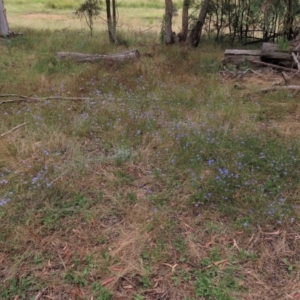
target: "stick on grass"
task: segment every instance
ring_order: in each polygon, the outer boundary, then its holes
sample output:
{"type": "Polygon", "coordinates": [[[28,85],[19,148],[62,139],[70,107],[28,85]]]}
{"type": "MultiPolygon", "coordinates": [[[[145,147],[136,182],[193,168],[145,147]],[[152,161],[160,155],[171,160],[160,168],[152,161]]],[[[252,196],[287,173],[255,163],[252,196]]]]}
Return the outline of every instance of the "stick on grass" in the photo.
{"type": "Polygon", "coordinates": [[[0,98],[10,98],[5,100],[0,101],[0,104],[18,102],[35,102],[51,100],[60,100],[77,101],[81,101],[102,100],[102,98],[96,97],[98,98],[86,97],[68,97],[60,96],[40,97],[30,97],[22,95],[12,94],[3,94],[5,95],[0,95],[0,98]]]}
{"type": "Polygon", "coordinates": [[[27,123],[26,121],[25,123],[18,125],[6,132],[0,135],[0,137],[2,137],[20,128],[26,125],[27,123]]]}

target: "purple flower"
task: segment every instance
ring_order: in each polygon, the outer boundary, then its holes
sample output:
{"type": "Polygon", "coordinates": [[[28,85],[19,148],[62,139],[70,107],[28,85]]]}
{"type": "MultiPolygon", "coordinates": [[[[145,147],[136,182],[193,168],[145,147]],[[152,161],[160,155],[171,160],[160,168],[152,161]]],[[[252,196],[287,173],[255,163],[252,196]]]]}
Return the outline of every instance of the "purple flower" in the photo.
{"type": "Polygon", "coordinates": [[[209,167],[210,166],[214,164],[215,160],[213,159],[209,159],[208,162],[209,167]]]}
{"type": "Polygon", "coordinates": [[[4,198],[0,200],[0,206],[3,206],[4,205],[12,199],[9,198],[4,198]]]}

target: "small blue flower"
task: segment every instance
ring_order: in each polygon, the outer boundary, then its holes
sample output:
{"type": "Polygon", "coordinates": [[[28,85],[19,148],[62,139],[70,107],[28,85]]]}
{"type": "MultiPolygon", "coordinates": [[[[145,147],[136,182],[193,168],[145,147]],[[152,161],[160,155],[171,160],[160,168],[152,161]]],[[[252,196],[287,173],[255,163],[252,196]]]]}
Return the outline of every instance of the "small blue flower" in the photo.
{"type": "Polygon", "coordinates": [[[209,159],[208,162],[209,167],[210,166],[214,164],[215,160],[213,159],[209,159]]]}

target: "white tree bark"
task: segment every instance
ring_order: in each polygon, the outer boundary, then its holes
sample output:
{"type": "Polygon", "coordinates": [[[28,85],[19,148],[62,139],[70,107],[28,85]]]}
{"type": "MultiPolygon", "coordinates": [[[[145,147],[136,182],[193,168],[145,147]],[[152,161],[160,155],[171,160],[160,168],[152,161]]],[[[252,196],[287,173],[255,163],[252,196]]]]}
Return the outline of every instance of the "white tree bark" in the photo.
{"type": "Polygon", "coordinates": [[[10,34],[12,32],[10,32],[6,17],[6,9],[5,11],[3,0],[0,0],[0,36],[6,36],[10,34]]]}

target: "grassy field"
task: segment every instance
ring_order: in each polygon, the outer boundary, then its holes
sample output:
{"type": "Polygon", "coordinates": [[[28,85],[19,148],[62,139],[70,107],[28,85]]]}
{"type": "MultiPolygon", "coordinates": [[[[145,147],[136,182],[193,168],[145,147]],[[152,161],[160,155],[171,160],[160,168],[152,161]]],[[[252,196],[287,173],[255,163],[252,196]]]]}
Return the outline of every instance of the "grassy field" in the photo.
{"type": "MultiPolygon", "coordinates": [[[[16,29],[23,28],[61,30],[67,28],[70,30],[78,30],[83,31],[87,30],[85,21],[75,17],[74,13],[82,1],[78,0],[44,0],[12,0],[5,2],[9,22],[11,27],[16,29]]],[[[158,0],[139,1],[129,0],[118,3],[118,26],[124,31],[142,31],[149,30],[159,32],[164,13],[164,1],[158,0]]],[[[95,20],[95,30],[101,31],[106,28],[106,24],[103,20],[106,14],[104,4],[103,11],[98,19],[95,20]]],[[[180,9],[177,16],[173,18],[173,24],[174,30],[179,31],[181,20],[180,9]]],[[[182,2],[173,2],[179,10],[182,2]]]]}
{"type": "MultiPolygon", "coordinates": [[[[205,40],[196,51],[180,46],[160,46],[157,30],[143,32],[120,27],[119,34],[129,47],[109,45],[106,32],[99,29],[92,38],[75,27],[60,31],[52,24],[48,29],[37,30],[33,17],[25,25],[19,16],[24,0],[7,3],[8,20],[24,34],[15,38],[0,40],[0,198],[0,299],[114,299],[226,300],[237,299],[296,299],[300,297],[299,250],[300,243],[299,212],[300,171],[299,150],[300,115],[299,94],[283,91],[262,94],[259,89],[282,79],[281,75],[267,70],[236,77],[234,72],[224,72],[221,63],[224,48],[205,40]],[[127,50],[139,49],[141,57],[133,62],[114,64],[82,64],[58,60],[55,55],[60,51],[109,54],[127,50]]],[[[74,7],[49,8],[49,2],[28,2],[27,14],[69,15],[74,7]]],[[[134,1],[121,4],[128,11],[143,11],[138,20],[143,20],[147,14],[161,18],[156,12],[163,11],[160,2],[142,2],[139,6],[134,1]]]]}

